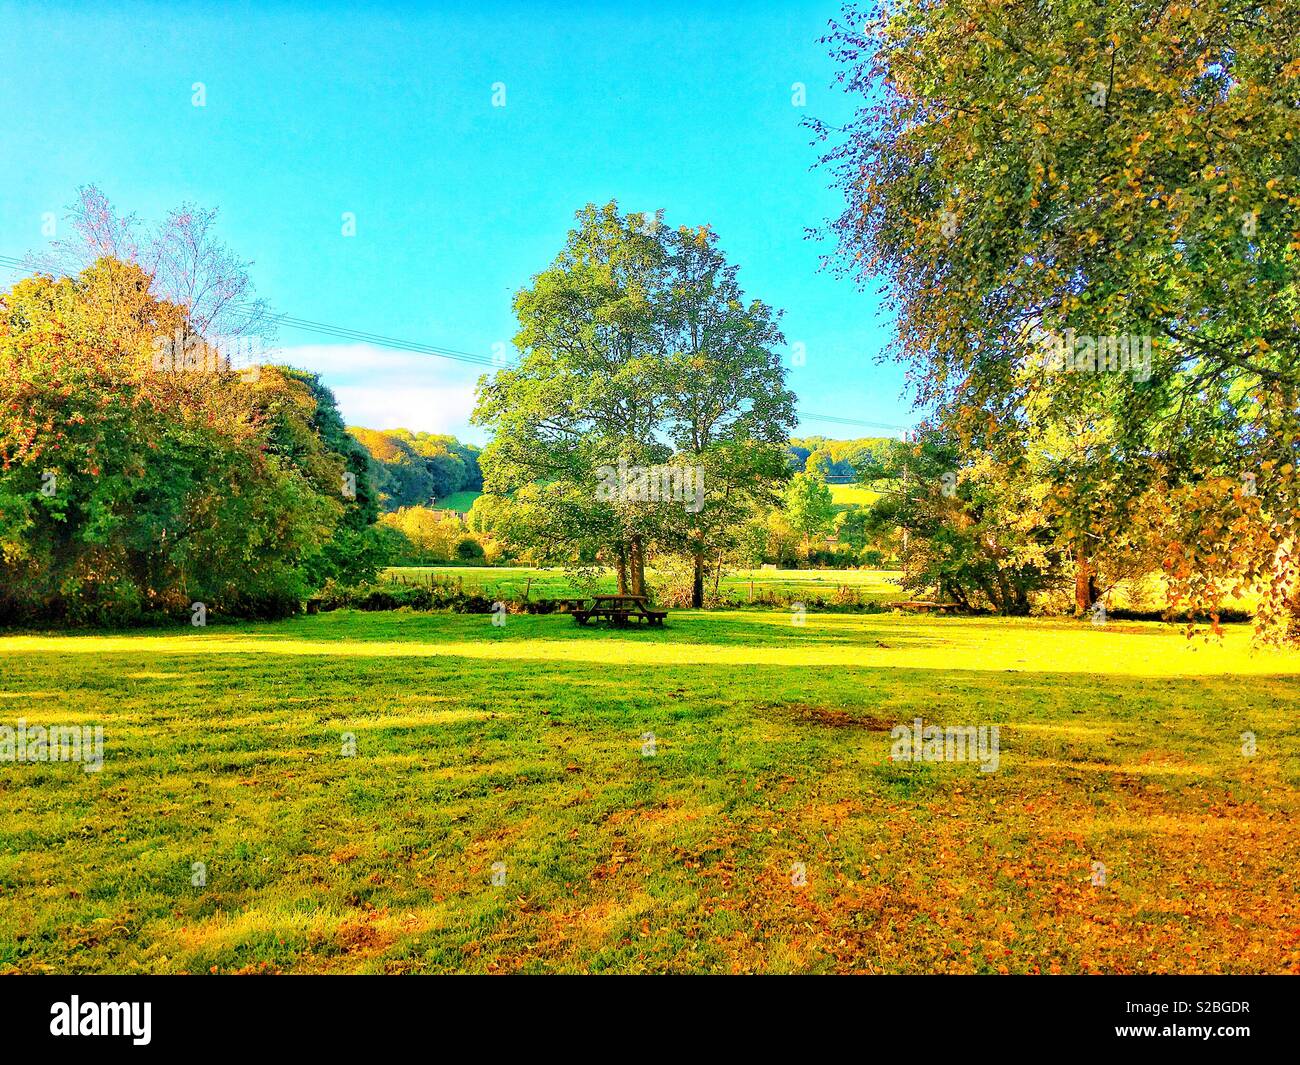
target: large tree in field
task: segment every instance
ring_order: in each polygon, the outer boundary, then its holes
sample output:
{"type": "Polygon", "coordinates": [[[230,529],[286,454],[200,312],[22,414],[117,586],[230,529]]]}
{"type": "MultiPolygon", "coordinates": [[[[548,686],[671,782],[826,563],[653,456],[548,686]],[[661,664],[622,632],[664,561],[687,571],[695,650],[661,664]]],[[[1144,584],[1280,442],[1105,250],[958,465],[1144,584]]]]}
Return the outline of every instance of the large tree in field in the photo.
{"type": "Polygon", "coordinates": [[[1065,523],[1083,600],[1093,563],[1082,528],[1110,543],[1138,524],[1159,535],[1174,605],[1203,610],[1243,581],[1266,585],[1265,627],[1292,630],[1300,598],[1296,582],[1300,353],[1297,276],[1300,241],[1300,8],[1291,0],[1130,0],[1102,6],[1086,0],[979,0],[961,5],[899,0],[865,9],[851,6],[829,36],[847,89],[865,100],[848,129],[819,128],[828,145],[824,158],[847,202],[833,226],[840,264],[858,277],[884,279],[899,322],[897,354],[911,364],[920,400],[940,410],[964,446],[995,454],[1022,441],[1016,427],[1034,419],[1041,440],[1083,423],[1097,446],[1091,462],[1076,463],[1073,511],[1065,523]]]}
{"type": "Polygon", "coordinates": [[[621,215],[613,203],[582,209],[559,257],[515,298],[520,364],[481,382],[476,420],[495,431],[480,460],[488,492],[512,493],[513,526],[527,528],[539,559],[603,561],[616,568],[620,590],[644,593],[647,555],[652,546],[689,555],[695,563],[694,601],[702,604],[705,561],[722,548],[748,502],[765,496],[787,473],[782,447],[795,417],[776,348],[782,341],[774,312],[760,301],[747,301],[709,229],[670,229],[652,214],[621,215]],[[688,471],[699,490],[688,498],[602,492],[612,470],[639,467],[688,471]]]}
{"type": "Polygon", "coordinates": [[[784,342],[774,312],[759,300],[746,302],[737,279],[738,267],[725,261],[711,229],[667,232],[668,270],[657,314],[662,324],[659,333],[666,357],[661,410],[666,435],[675,448],[675,461],[695,470],[704,483],[699,507],[674,509],[681,543],[693,562],[692,606],[702,607],[709,555],[718,556],[731,544],[756,504],[772,504],[788,471],[787,440],[796,420],[793,393],[785,386],[783,369],[775,349],[784,342]]]}
{"type": "Polygon", "coordinates": [[[669,449],[656,435],[663,361],[652,298],[662,287],[665,253],[654,233],[645,231],[611,205],[585,207],[555,262],[518,293],[513,305],[521,327],[514,341],[522,354],[520,364],[482,382],[475,421],[492,426],[495,435],[481,457],[486,491],[503,494],[522,489],[533,508],[535,534],[544,553],[552,542],[569,545],[577,538],[606,549],[618,573],[620,590],[643,593],[646,545],[653,527],[653,516],[618,499],[596,505],[600,468],[624,461],[630,465],[650,465],[667,459],[669,449]]]}

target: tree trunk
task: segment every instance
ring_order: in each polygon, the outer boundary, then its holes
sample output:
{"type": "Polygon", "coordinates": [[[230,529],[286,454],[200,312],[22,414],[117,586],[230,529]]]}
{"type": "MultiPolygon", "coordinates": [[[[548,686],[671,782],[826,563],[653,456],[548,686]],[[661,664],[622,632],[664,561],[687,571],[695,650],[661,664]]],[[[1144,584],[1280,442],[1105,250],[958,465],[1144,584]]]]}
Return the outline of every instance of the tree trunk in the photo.
{"type": "Polygon", "coordinates": [[[1076,551],[1075,598],[1075,610],[1076,616],[1082,616],[1089,612],[1095,603],[1097,596],[1096,575],[1082,549],[1076,551]]]}
{"type": "Polygon", "coordinates": [[[622,595],[628,594],[627,589],[628,582],[627,577],[627,555],[626,546],[620,542],[617,548],[616,568],[617,584],[617,594],[622,595]]]}
{"type": "Polygon", "coordinates": [[[631,586],[630,594],[637,595],[645,595],[645,581],[644,548],[640,535],[634,535],[630,540],[629,561],[629,579],[631,586]]]}
{"type": "Polygon", "coordinates": [[[1001,569],[996,569],[995,574],[999,594],[998,609],[999,613],[1007,614],[1011,614],[1011,605],[1012,599],[1006,577],[1001,569]]]}
{"type": "Polygon", "coordinates": [[[693,608],[699,609],[704,606],[705,557],[702,550],[697,550],[694,556],[694,567],[691,604],[693,608]]]}
{"type": "Polygon", "coordinates": [[[1018,583],[1015,587],[1015,614],[1018,616],[1028,616],[1030,613],[1030,605],[1027,588],[1018,583]]]}

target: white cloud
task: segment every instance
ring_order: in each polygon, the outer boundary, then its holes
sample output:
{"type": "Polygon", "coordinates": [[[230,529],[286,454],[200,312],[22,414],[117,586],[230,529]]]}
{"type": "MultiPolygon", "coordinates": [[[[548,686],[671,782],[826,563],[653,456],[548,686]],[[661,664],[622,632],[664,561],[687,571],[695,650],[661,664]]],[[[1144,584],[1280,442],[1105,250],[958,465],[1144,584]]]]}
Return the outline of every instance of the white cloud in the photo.
{"type": "Polygon", "coordinates": [[[377,429],[407,428],[411,430],[455,434],[462,440],[483,441],[483,430],[468,424],[475,401],[475,385],[479,376],[491,368],[454,362],[431,355],[387,349],[368,344],[325,344],[281,347],[266,360],[319,373],[323,382],[335,392],[345,423],[377,429]]]}

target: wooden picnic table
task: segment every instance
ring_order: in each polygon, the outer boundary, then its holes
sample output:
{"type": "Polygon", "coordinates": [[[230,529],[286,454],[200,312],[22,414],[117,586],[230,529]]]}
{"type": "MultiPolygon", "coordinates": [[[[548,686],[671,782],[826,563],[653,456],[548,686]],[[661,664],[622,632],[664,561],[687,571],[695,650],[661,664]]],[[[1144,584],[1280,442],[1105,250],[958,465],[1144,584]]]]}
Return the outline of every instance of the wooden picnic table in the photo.
{"type": "Polygon", "coordinates": [[[591,607],[572,611],[576,621],[584,625],[594,617],[604,617],[617,627],[624,627],[631,621],[644,622],[652,626],[661,626],[668,612],[647,609],[648,597],[641,595],[617,594],[593,595],[591,607]]]}
{"type": "Polygon", "coordinates": [[[950,610],[959,608],[959,604],[954,602],[947,602],[918,600],[896,602],[892,605],[899,609],[915,612],[931,612],[946,613],[950,610]]]}

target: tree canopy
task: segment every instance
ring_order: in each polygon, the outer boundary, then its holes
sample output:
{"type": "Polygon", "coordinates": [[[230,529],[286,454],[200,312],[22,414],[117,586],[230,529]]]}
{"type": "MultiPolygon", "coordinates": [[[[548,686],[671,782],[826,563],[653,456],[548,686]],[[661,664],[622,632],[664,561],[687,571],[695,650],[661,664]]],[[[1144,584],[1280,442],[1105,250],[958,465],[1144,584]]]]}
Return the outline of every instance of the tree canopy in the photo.
{"type": "Polygon", "coordinates": [[[846,90],[865,99],[848,128],[817,127],[827,146],[823,161],[846,200],[831,228],[838,267],[867,283],[880,282],[899,325],[895,355],[909,363],[917,397],[950,428],[966,459],[985,454],[1016,470],[1025,455],[1050,485],[1054,543],[1070,550],[1083,603],[1096,561],[1133,536],[1155,554],[1169,579],[1171,609],[1212,611],[1222,596],[1259,580],[1267,587],[1261,630],[1294,635],[1300,610],[1294,559],[1300,512],[1296,497],[1300,339],[1296,269],[1300,243],[1300,62],[1294,57],[1300,10],[1284,0],[1207,0],[1193,4],[1134,0],[1101,6],[1079,0],[987,0],[962,6],[902,0],[865,10],[851,5],[828,37],[846,90]]]}
{"type": "Polygon", "coordinates": [[[515,297],[520,364],[482,381],[475,420],[492,428],[494,437],[481,456],[486,490],[513,494],[513,529],[541,543],[551,561],[605,561],[616,568],[621,588],[644,591],[647,552],[653,547],[688,555],[694,561],[696,602],[701,599],[706,561],[728,538],[744,500],[770,495],[788,469],[784,451],[795,414],[776,347],[783,343],[775,312],[759,300],[747,300],[711,229],[667,228],[658,215],[624,214],[612,203],[582,209],[560,255],[515,297]],[[617,491],[607,489],[617,469],[617,491]]]}
{"type": "Polygon", "coordinates": [[[129,621],[159,612],[188,612],[192,601],[230,615],[276,615],[289,612],[326,579],[374,572],[367,531],[376,513],[362,454],[345,434],[331,395],[312,375],[269,367],[250,379],[207,360],[160,370],[155,367],[156,340],[187,324],[185,308],[155,297],[150,276],[137,264],[102,257],[74,277],[29,276],[0,296],[0,617],[60,617],[75,621],[129,621]]]}

